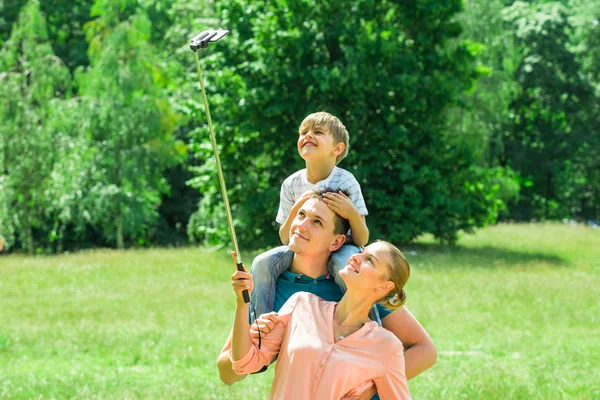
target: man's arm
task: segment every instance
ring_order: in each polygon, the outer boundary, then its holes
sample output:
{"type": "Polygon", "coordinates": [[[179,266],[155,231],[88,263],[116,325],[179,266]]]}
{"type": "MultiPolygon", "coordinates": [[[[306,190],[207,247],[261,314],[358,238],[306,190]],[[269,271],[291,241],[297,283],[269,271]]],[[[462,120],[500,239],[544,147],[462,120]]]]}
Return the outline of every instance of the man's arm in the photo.
{"type": "Polygon", "coordinates": [[[422,326],[406,307],[403,307],[390,314],[382,320],[383,327],[391,331],[402,343],[405,349],[404,356],[405,360],[406,376],[409,380],[430,368],[437,362],[437,351],[431,338],[422,326]]]}
{"type": "Polygon", "coordinates": [[[247,375],[239,375],[233,371],[233,368],[230,356],[231,348],[231,344],[232,332],[230,332],[229,336],[217,360],[217,364],[219,372],[219,376],[223,383],[227,385],[231,385],[244,379],[247,375]]]}

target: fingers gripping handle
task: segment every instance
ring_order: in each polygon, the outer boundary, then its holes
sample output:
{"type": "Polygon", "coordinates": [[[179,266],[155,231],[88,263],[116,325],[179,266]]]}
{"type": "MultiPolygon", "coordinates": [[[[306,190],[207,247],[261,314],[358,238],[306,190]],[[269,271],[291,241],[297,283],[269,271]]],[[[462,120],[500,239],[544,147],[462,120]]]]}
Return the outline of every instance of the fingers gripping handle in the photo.
{"type": "MultiPolygon", "coordinates": [[[[244,290],[242,293],[244,300],[245,303],[249,303],[250,301],[248,290],[244,290]]],[[[245,271],[245,267],[244,269],[243,263],[236,263],[238,272],[239,271],[245,271]]]]}

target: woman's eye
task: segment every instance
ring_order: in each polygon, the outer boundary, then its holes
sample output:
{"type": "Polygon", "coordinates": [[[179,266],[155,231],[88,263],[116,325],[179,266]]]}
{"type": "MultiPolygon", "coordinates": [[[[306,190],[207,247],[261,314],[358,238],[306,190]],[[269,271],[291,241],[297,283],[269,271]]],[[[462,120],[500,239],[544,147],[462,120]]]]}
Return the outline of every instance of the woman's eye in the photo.
{"type": "Polygon", "coordinates": [[[315,223],[321,226],[322,226],[322,224],[320,220],[315,220],[315,223]]]}
{"type": "Polygon", "coordinates": [[[298,216],[304,217],[305,216],[304,212],[300,211],[299,213],[298,211],[298,216]]]}

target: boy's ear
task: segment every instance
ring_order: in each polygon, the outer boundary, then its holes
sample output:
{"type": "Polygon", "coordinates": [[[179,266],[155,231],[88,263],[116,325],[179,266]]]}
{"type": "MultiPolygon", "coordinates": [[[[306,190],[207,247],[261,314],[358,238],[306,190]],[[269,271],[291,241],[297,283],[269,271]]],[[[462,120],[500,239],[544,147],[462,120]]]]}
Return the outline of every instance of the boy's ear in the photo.
{"type": "Polygon", "coordinates": [[[333,242],[330,246],[329,248],[330,252],[333,252],[339,249],[345,243],[346,237],[345,235],[339,234],[334,237],[334,241],[333,242]]]}
{"type": "Polygon", "coordinates": [[[340,142],[334,147],[333,152],[336,157],[343,153],[343,152],[345,148],[345,144],[342,142],[340,142]]]}

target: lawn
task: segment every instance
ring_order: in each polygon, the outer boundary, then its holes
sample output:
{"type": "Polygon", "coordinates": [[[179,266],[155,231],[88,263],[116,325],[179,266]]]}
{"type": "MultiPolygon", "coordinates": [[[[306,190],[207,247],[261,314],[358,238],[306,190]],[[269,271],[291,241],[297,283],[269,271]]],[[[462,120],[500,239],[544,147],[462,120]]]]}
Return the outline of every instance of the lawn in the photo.
{"type": "MultiPolygon", "coordinates": [[[[234,268],[226,250],[188,248],[117,251],[105,250],[50,257],[0,256],[0,398],[13,399],[264,399],[268,393],[274,368],[227,388],[218,379],[215,361],[229,331],[235,299],[228,279],[234,268]]],[[[443,246],[426,237],[405,248],[413,271],[407,287],[408,306],[433,337],[439,352],[438,363],[430,370],[408,382],[414,399],[600,399],[600,230],[561,224],[504,224],[479,230],[476,234],[462,237],[457,246],[443,246]]]]}

